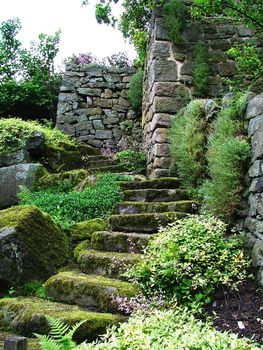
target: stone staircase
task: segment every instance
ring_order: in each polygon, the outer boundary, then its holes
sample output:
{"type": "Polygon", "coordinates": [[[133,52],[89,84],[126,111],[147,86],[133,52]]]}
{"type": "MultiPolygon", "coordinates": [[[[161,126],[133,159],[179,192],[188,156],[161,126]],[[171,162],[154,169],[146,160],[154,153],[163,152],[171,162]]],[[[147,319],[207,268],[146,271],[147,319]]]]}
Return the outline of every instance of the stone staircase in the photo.
{"type": "MultiPolygon", "coordinates": [[[[123,273],[136,262],[140,260],[142,253],[152,235],[157,232],[160,226],[164,226],[175,219],[184,217],[195,210],[195,203],[188,198],[186,192],[180,189],[178,179],[174,178],[162,178],[152,180],[127,182],[123,181],[118,182],[123,192],[123,202],[119,204],[116,215],[112,215],[109,219],[109,231],[95,232],[92,236],[90,246],[86,249],[79,252],[76,265],[73,269],[62,271],[50,278],[45,284],[46,291],[49,301],[35,298],[24,298],[4,299],[0,300],[0,313],[4,314],[5,322],[4,326],[22,334],[29,336],[33,333],[47,332],[47,326],[44,315],[48,315],[62,319],[71,324],[82,319],[86,320],[77,333],[77,340],[82,341],[86,339],[90,342],[104,332],[107,326],[119,323],[126,319],[118,310],[117,306],[112,296],[132,297],[136,295],[137,289],[133,284],[125,280],[123,273]]],[[[103,168],[108,165],[106,159],[101,157],[87,160],[94,169],[103,168]]]]}

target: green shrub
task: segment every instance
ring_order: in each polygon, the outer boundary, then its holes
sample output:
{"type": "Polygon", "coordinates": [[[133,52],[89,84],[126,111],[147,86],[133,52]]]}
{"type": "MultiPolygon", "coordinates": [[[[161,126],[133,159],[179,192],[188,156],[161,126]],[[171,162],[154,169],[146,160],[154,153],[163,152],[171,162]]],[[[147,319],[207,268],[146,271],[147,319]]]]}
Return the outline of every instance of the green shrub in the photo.
{"type": "Polygon", "coordinates": [[[200,185],[204,178],[206,173],[205,162],[206,123],[204,113],[204,101],[200,100],[194,100],[184,109],[177,114],[173,120],[170,132],[170,149],[172,165],[171,168],[172,172],[177,172],[183,187],[192,193],[200,185]]]}
{"type": "Polygon", "coordinates": [[[186,309],[179,308],[174,311],[156,311],[149,314],[138,313],[129,318],[128,322],[121,324],[119,328],[113,327],[99,343],[84,344],[80,347],[84,350],[122,350],[126,349],[151,350],[171,349],[180,350],[260,350],[261,346],[245,338],[238,338],[237,335],[217,331],[210,322],[204,322],[197,319],[186,309]]]}
{"type": "Polygon", "coordinates": [[[186,9],[183,0],[169,0],[163,5],[164,17],[164,24],[169,37],[171,41],[175,43],[179,43],[181,40],[181,33],[185,25],[186,21],[185,22],[186,14],[186,9]]]}
{"type": "Polygon", "coordinates": [[[19,118],[2,118],[0,121],[0,154],[5,154],[17,151],[24,148],[28,139],[36,132],[40,132],[44,133],[45,143],[47,147],[55,147],[60,146],[61,143],[70,146],[75,146],[75,142],[56,128],[52,128],[50,124],[46,123],[45,125],[42,125],[36,121],[24,121],[19,118]]]}
{"type": "Polygon", "coordinates": [[[115,158],[122,167],[127,171],[145,172],[146,168],[146,156],[144,152],[142,151],[134,150],[130,149],[132,150],[126,150],[116,153],[115,158]]]}
{"type": "Polygon", "coordinates": [[[194,54],[193,71],[193,78],[194,92],[196,96],[200,97],[204,97],[207,95],[208,85],[209,74],[208,55],[208,50],[206,45],[204,41],[199,40],[196,45],[194,54]]]}
{"type": "Polygon", "coordinates": [[[148,250],[142,261],[136,265],[132,273],[145,294],[150,296],[157,293],[163,294],[169,298],[175,298],[178,302],[183,303],[201,302],[206,303],[211,301],[211,294],[218,286],[223,285],[232,288],[236,288],[240,282],[244,280],[247,276],[247,269],[251,263],[246,257],[243,248],[243,240],[238,235],[233,234],[226,238],[226,226],[223,222],[212,217],[194,216],[190,216],[182,220],[178,220],[173,224],[164,229],[150,241],[148,250]]]}
{"type": "Polygon", "coordinates": [[[212,133],[209,138],[208,144],[207,157],[208,167],[210,178],[203,185],[200,192],[204,202],[203,210],[229,221],[233,220],[240,202],[240,197],[242,190],[242,181],[246,168],[246,164],[250,155],[250,146],[245,136],[245,130],[244,123],[241,111],[243,111],[246,100],[246,95],[239,97],[233,97],[227,108],[223,107],[218,118],[214,124],[212,133]]]}
{"type": "Polygon", "coordinates": [[[42,211],[47,213],[64,229],[69,229],[76,223],[95,218],[106,218],[113,213],[114,208],[121,201],[121,194],[119,186],[115,182],[116,177],[111,174],[105,174],[98,177],[98,179],[94,186],[86,188],[83,192],[65,192],[57,191],[55,188],[31,192],[24,188],[20,195],[20,204],[31,204],[39,207],[42,211]]]}
{"type": "Polygon", "coordinates": [[[143,90],[143,85],[144,71],[140,69],[133,75],[129,84],[129,88],[127,93],[128,97],[129,98],[133,108],[138,114],[141,113],[142,108],[143,90]]]}

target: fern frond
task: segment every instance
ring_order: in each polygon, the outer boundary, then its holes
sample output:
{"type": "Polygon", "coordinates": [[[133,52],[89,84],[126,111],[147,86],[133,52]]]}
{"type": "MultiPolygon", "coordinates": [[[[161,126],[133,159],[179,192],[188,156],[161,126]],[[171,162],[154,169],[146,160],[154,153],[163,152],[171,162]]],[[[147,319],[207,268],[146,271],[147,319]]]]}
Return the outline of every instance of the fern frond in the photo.
{"type": "Polygon", "coordinates": [[[60,350],[60,346],[58,345],[56,341],[49,336],[44,335],[34,334],[38,339],[40,346],[42,350],[60,350]]]}
{"type": "Polygon", "coordinates": [[[86,322],[86,320],[83,320],[76,323],[76,324],[72,326],[72,327],[67,334],[68,335],[69,335],[72,340],[74,334],[79,328],[82,324],[86,322]]]}
{"type": "Polygon", "coordinates": [[[49,333],[51,337],[57,341],[61,341],[61,340],[68,332],[70,328],[69,325],[65,324],[61,319],[56,319],[50,316],[46,316],[46,318],[50,326],[50,331],[49,333]]]}

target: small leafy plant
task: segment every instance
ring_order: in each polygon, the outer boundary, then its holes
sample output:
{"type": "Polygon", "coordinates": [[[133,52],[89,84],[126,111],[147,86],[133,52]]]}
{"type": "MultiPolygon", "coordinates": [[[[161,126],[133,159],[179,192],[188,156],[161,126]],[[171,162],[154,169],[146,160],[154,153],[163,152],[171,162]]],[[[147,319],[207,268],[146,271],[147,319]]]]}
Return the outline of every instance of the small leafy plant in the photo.
{"type": "Polygon", "coordinates": [[[227,229],[226,224],[219,220],[212,217],[197,216],[193,215],[182,220],[178,220],[173,224],[161,230],[157,236],[149,242],[149,248],[142,261],[137,264],[132,273],[144,293],[150,296],[156,293],[164,294],[168,298],[175,298],[178,302],[190,305],[194,301],[202,303],[207,303],[211,301],[211,295],[216,288],[222,285],[233,289],[238,287],[239,283],[243,281],[248,275],[247,271],[250,265],[250,261],[247,257],[243,248],[243,242],[242,238],[236,234],[232,234],[227,237],[227,229]]]}
{"type": "Polygon", "coordinates": [[[50,326],[50,331],[49,335],[45,335],[35,334],[38,339],[40,346],[42,350],[72,350],[76,348],[76,344],[73,340],[74,334],[78,329],[85,321],[81,321],[76,324],[71,328],[60,320],[49,316],[45,316],[50,326]]]}
{"type": "Polygon", "coordinates": [[[186,13],[186,9],[183,1],[181,0],[170,0],[165,2],[163,6],[164,14],[164,22],[166,30],[171,41],[175,43],[176,44],[180,42],[181,42],[181,33],[184,27],[185,23],[186,13]]]}
{"type": "Polygon", "coordinates": [[[146,168],[146,156],[144,152],[133,149],[129,150],[126,150],[116,153],[115,158],[123,168],[127,171],[145,172],[146,168]]]}

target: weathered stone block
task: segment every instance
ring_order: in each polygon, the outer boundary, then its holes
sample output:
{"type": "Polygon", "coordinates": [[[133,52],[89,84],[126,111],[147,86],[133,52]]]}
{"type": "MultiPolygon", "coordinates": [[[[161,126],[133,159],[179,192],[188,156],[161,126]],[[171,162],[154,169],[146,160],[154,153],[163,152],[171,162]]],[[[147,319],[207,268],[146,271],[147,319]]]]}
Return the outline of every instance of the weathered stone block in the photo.
{"type": "Polygon", "coordinates": [[[250,168],[249,171],[249,176],[255,178],[253,177],[258,177],[262,175],[262,160],[256,160],[250,168]]]}
{"type": "Polygon", "coordinates": [[[169,130],[166,128],[159,128],[155,130],[153,134],[152,139],[153,144],[158,143],[168,143],[168,138],[169,130]]]}
{"type": "Polygon", "coordinates": [[[253,246],[251,255],[252,259],[252,265],[256,267],[263,266],[263,240],[256,240],[253,246]]]}
{"type": "Polygon", "coordinates": [[[229,61],[227,62],[221,63],[218,65],[218,69],[220,76],[225,77],[227,77],[234,76],[236,71],[236,63],[234,62],[229,61]]]}
{"type": "Polygon", "coordinates": [[[95,138],[100,139],[111,139],[113,135],[111,130],[97,130],[95,136],[95,138]]]}
{"type": "Polygon", "coordinates": [[[13,165],[29,163],[30,161],[30,156],[27,150],[26,149],[22,149],[12,153],[6,154],[0,156],[0,168],[3,167],[8,167],[13,165]]]}
{"type": "Polygon", "coordinates": [[[161,97],[157,96],[154,98],[153,107],[154,113],[165,113],[172,114],[176,113],[186,104],[184,98],[179,96],[177,98],[165,97],[161,97]]]}
{"type": "Polygon", "coordinates": [[[199,23],[191,23],[191,24],[185,27],[181,35],[182,40],[186,42],[195,42],[195,43],[202,38],[203,30],[203,26],[199,23]]]}
{"type": "Polygon", "coordinates": [[[82,95],[97,96],[101,97],[102,90],[100,89],[93,88],[95,89],[89,88],[78,88],[78,93],[82,95]]]}
{"type": "Polygon", "coordinates": [[[155,40],[161,40],[165,41],[170,39],[169,38],[168,35],[164,26],[163,19],[161,18],[156,18],[155,27],[155,40]]]}
{"type": "Polygon", "coordinates": [[[153,147],[153,155],[159,157],[169,157],[170,153],[169,150],[169,145],[167,144],[155,144],[153,147]]]}
{"type": "Polygon", "coordinates": [[[18,336],[14,336],[7,338],[4,343],[4,350],[27,350],[28,342],[27,338],[18,336]]]}
{"type": "Polygon", "coordinates": [[[250,119],[263,114],[263,93],[259,94],[261,95],[258,95],[252,99],[250,101],[248,104],[245,115],[245,119],[250,119]]]}
{"type": "Polygon", "coordinates": [[[171,55],[171,43],[162,41],[155,41],[151,49],[151,54],[153,59],[168,59],[171,55]]]}
{"type": "Polygon", "coordinates": [[[252,37],[254,35],[252,30],[248,28],[243,25],[238,25],[236,26],[238,34],[238,35],[242,37],[252,37]]]}
{"type": "Polygon", "coordinates": [[[100,99],[94,99],[94,106],[97,106],[103,108],[111,108],[113,105],[113,103],[111,99],[102,99],[98,98],[100,99]]]}
{"type": "Polygon", "coordinates": [[[161,127],[169,128],[171,125],[171,115],[162,113],[157,113],[159,114],[155,114],[152,120],[151,125],[151,131],[153,131],[158,128],[163,128],[161,127]]]}
{"type": "Polygon", "coordinates": [[[101,120],[93,120],[93,125],[95,130],[100,130],[105,129],[105,128],[101,120]]]}
{"type": "Polygon", "coordinates": [[[153,77],[153,81],[157,82],[172,81],[177,81],[177,65],[175,61],[167,60],[163,60],[155,59],[153,63],[152,69],[153,69],[152,75],[153,77]]]}
{"type": "Polygon", "coordinates": [[[76,93],[60,93],[59,96],[59,102],[73,102],[78,101],[78,97],[76,93]]]}

